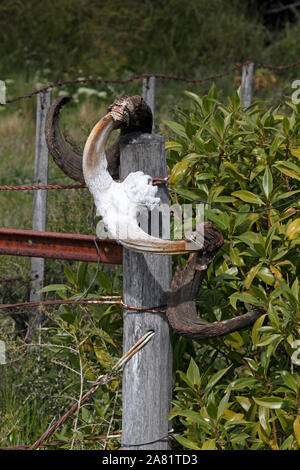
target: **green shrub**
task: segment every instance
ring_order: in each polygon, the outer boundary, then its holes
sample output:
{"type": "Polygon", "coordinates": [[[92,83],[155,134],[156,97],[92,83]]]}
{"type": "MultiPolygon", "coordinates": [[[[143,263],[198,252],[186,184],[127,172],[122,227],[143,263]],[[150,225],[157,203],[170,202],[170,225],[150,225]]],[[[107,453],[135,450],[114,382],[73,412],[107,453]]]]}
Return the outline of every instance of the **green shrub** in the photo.
{"type": "MultiPolygon", "coordinates": [[[[298,350],[299,346],[300,291],[298,278],[299,270],[300,219],[299,215],[300,175],[299,157],[300,153],[300,104],[287,103],[281,108],[268,109],[263,103],[255,103],[246,110],[242,109],[238,92],[226,101],[220,99],[214,85],[208,94],[202,98],[190,92],[186,93],[195,105],[189,114],[180,114],[177,122],[165,122],[172,132],[172,141],[167,143],[170,170],[170,185],[186,196],[207,201],[205,208],[205,218],[214,222],[224,235],[225,243],[209,268],[207,278],[199,291],[199,305],[202,317],[208,321],[220,321],[242,314],[256,306],[262,307],[265,312],[249,330],[233,333],[222,338],[196,342],[185,374],[180,366],[171,415],[182,434],[177,439],[183,446],[193,449],[299,449],[300,443],[300,386],[298,350]]],[[[186,202],[183,197],[177,196],[179,202],[186,202]]]]}

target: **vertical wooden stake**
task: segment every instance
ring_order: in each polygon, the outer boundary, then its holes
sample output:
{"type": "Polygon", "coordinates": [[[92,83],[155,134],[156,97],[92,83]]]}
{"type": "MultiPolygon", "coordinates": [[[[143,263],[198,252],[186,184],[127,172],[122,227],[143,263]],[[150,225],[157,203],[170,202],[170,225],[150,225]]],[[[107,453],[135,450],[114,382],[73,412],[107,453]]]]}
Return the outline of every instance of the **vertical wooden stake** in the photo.
{"type": "Polygon", "coordinates": [[[253,86],[254,66],[254,62],[250,62],[242,66],[242,93],[241,102],[243,107],[247,107],[251,105],[252,101],[253,93],[253,86]]]}
{"type": "MultiPolygon", "coordinates": [[[[131,310],[124,310],[124,329],[123,346],[125,352],[134,345],[137,340],[149,330],[153,330],[155,334],[149,343],[126,364],[123,374],[123,406],[122,445],[123,449],[144,450],[148,449],[165,450],[169,448],[166,438],[168,431],[168,418],[172,388],[172,352],[169,326],[164,313],[135,312],[131,310]],[[154,440],[158,442],[150,444],[140,445],[154,440]]],[[[171,257],[163,255],[146,255],[123,248],[123,297],[126,304],[131,306],[149,308],[164,305],[166,301],[165,294],[171,283],[171,257]]],[[[167,174],[164,141],[162,136],[147,134],[131,134],[121,138],[120,144],[121,162],[121,178],[125,178],[130,172],[141,170],[154,177],[158,175],[164,178],[167,174]]],[[[168,193],[166,187],[159,187],[159,194],[163,203],[168,205],[168,193]]]]}
{"type": "Polygon", "coordinates": [[[142,95],[144,100],[148,105],[151,109],[153,116],[153,126],[152,128],[154,131],[155,127],[155,122],[156,100],[156,78],[154,77],[150,77],[146,78],[143,78],[143,82],[142,95]]]}
{"type": "MultiPolygon", "coordinates": [[[[34,184],[39,185],[47,185],[48,181],[48,149],[45,138],[45,123],[47,112],[51,104],[51,89],[37,95],[36,133],[35,169],[34,170],[34,184]]],[[[47,190],[35,190],[33,204],[33,217],[32,230],[45,231],[46,225],[47,190]]],[[[30,301],[41,301],[41,295],[37,292],[43,287],[44,273],[44,258],[31,258],[31,275],[33,280],[31,286],[30,301]]],[[[30,325],[31,329],[30,336],[32,335],[32,330],[39,327],[41,322],[40,311],[31,311],[30,325]]]]}

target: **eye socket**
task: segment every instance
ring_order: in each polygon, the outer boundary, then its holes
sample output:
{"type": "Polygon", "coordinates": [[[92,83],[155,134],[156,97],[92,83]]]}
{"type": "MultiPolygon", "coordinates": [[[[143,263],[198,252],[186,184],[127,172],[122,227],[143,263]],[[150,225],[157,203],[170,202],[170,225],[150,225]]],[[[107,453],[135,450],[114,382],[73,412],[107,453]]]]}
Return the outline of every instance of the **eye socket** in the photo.
{"type": "Polygon", "coordinates": [[[152,184],[152,179],[149,175],[147,178],[147,182],[148,186],[150,184],[152,184]]]}

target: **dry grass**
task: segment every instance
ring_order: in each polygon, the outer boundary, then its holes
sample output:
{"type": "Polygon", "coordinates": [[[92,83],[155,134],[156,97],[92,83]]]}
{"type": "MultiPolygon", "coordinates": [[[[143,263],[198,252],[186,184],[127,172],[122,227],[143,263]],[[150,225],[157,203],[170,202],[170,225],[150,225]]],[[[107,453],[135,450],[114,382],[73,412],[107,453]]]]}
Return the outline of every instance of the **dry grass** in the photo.
{"type": "MultiPolygon", "coordinates": [[[[0,116],[0,185],[10,185],[32,184],[34,179],[35,131],[35,98],[28,100],[24,100],[1,109],[0,116]]],[[[47,220],[47,230],[76,233],[92,233],[94,229],[92,223],[92,200],[87,190],[63,190],[59,191],[48,191],[47,220]]],[[[0,191],[0,228],[7,228],[32,229],[32,220],[33,191],[0,191]]],[[[106,109],[106,105],[100,106],[92,102],[86,101],[81,104],[71,105],[62,112],[62,126],[74,141],[82,147],[90,130],[106,109]]],[[[29,270],[30,260],[22,257],[0,256],[0,277],[14,277],[26,274],[29,270]]],[[[50,158],[49,167],[49,183],[68,184],[74,182],[67,178],[50,158]]],[[[49,279],[51,280],[55,273],[62,273],[61,262],[47,260],[49,279]]],[[[3,296],[2,289],[0,285],[0,304],[3,296]]]]}

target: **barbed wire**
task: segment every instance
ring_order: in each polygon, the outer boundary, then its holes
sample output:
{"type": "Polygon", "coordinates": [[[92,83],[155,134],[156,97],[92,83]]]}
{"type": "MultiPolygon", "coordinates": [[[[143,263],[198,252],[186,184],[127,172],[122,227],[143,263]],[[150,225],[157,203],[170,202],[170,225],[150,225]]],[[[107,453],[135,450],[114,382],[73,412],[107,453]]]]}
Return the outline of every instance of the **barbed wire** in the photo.
{"type": "Polygon", "coordinates": [[[300,60],[298,60],[294,62],[289,64],[276,66],[274,65],[270,65],[263,63],[259,63],[255,64],[257,68],[262,68],[270,70],[278,71],[282,71],[290,69],[300,64],[300,60]]]}
{"type": "Polygon", "coordinates": [[[78,184],[62,185],[58,185],[50,184],[48,185],[1,185],[0,187],[0,191],[21,190],[51,190],[70,189],[83,189],[87,188],[87,184],[78,184]]]}
{"type": "MultiPolygon", "coordinates": [[[[52,190],[75,189],[86,189],[89,187],[85,184],[83,183],[81,184],[59,185],[58,184],[38,185],[0,185],[0,191],[9,191],[14,190],[12,191],[25,190],[52,190]]],[[[155,185],[162,184],[166,182],[168,178],[152,178],[152,184],[155,185]]]]}
{"type": "MultiPolygon", "coordinates": [[[[252,62],[253,61],[246,61],[242,63],[237,63],[228,70],[217,74],[213,74],[203,78],[192,78],[159,73],[147,73],[134,75],[126,79],[116,79],[88,78],[76,79],[54,82],[32,91],[32,92],[9,99],[4,103],[0,103],[0,106],[17,102],[24,99],[31,98],[36,95],[44,92],[48,90],[65,86],[77,84],[91,83],[94,84],[125,84],[144,79],[148,79],[152,77],[159,79],[183,82],[193,84],[200,84],[208,81],[212,81],[223,77],[229,75],[252,62]]],[[[300,64],[300,59],[294,62],[289,64],[276,66],[263,63],[257,63],[255,64],[257,68],[262,68],[275,71],[284,71],[295,67],[300,64]]]]}
{"type": "Polygon", "coordinates": [[[232,73],[236,70],[242,67],[245,64],[237,64],[231,69],[220,74],[211,75],[207,77],[201,79],[197,79],[177,76],[164,74],[155,73],[151,74],[141,74],[135,75],[126,79],[110,79],[88,78],[68,80],[49,84],[24,95],[18,96],[14,98],[6,100],[6,103],[0,103],[0,105],[10,104],[27,98],[31,98],[37,94],[42,93],[48,90],[64,86],[76,84],[90,83],[115,84],[125,84],[144,79],[148,79],[152,77],[165,80],[180,81],[194,84],[221,78],[232,73]]]}

